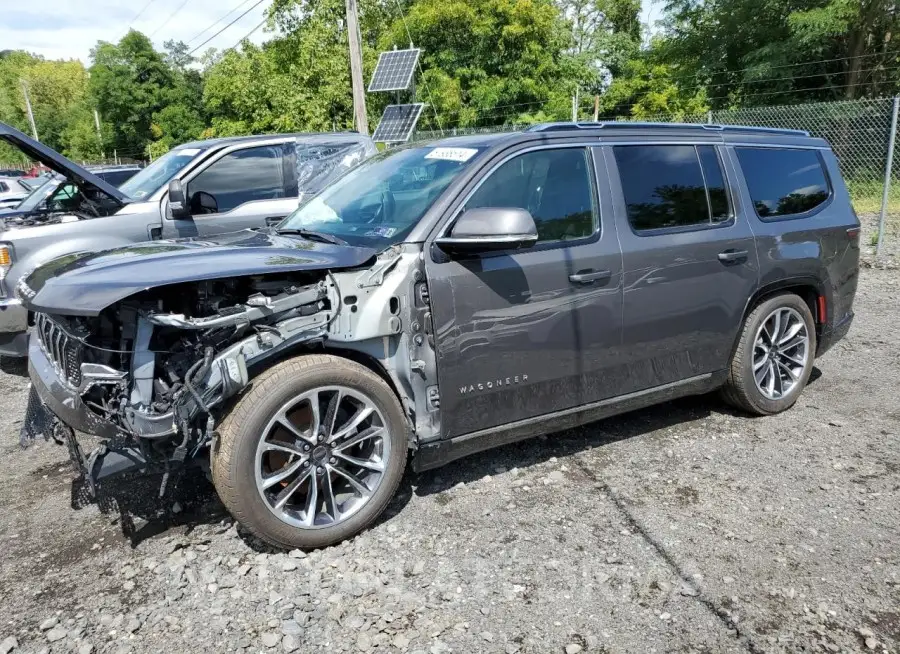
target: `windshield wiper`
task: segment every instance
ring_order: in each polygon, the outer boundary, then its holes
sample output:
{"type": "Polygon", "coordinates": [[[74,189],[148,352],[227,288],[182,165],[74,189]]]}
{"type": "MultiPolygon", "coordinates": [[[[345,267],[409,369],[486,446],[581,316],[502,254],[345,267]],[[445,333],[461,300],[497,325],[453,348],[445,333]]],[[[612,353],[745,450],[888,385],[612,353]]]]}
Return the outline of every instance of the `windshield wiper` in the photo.
{"type": "Polygon", "coordinates": [[[298,235],[310,240],[322,242],[336,245],[347,246],[349,243],[333,235],[325,233],[302,228],[286,228],[276,230],[277,234],[294,235],[298,235]]]}

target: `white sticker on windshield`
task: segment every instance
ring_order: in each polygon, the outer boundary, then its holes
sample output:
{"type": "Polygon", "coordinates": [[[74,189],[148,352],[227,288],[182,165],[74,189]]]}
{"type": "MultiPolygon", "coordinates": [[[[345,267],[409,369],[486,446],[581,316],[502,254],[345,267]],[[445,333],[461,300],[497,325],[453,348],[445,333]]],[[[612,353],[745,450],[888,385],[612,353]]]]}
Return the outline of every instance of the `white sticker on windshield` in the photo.
{"type": "Polygon", "coordinates": [[[436,159],[460,162],[466,162],[479,152],[475,149],[469,148],[445,147],[439,147],[434,149],[424,157],[427,159],[436,159]]]}
{"type": "Polygon", "coordinates": [[[197,154],[201,151],[199,148],[186,148],[177,150],[177,154],[187,156],[193,156],[197,154]]]}

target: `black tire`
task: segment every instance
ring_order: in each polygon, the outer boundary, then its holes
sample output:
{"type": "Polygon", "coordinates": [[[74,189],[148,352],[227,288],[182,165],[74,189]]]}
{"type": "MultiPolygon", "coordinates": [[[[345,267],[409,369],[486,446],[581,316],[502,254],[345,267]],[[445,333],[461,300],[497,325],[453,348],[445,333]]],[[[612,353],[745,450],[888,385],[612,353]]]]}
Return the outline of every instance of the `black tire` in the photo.
{"type": "Polygon", "coordinates": [[[258,537],[279,548],[315,549],[335,544],[353,536],[367,527],[382,513],[394,495],[403,475],[407,459],[408,425],[397,397],[383,379],[362,365],[337,356],[316,354],[300,356],[277,364],[254,379],[250,390],[232,407],[219,426],[219,436],[211,456],[211,467],[213,482],[224,505],[238,522],[258,537]],[[256,448],[270,419],[283,405],[301,394],[319,387],[341,385],[365,394],[382,414],[391,444],[390,452],[380,484],[366,504],[344,521],[332,526],[308,529],[291,525],[275,516],[261,497],[256,484],[256,448]]]}
{"type": "Polygon", "coordinates": [[[760,416],[777,414],[790,408],[796,402],[807,383],[813,368],[816,340],[815,324],[811,310],[803,299],[791,292],[771,297],[761,303],[747,316],[736,348],[729,366],[727,379],[722,391],[723,398],[731,405],[746,412],[760,416]],[[753,355],[756,336],[764,320],[779,308],[790,308],[796,310],[804,322],[810,339],[809,346],[810,350],[809,359],[806,366],[794,387],[781,398],[773,399],[766,397],[758,388],[753,375],[753,355]]]}

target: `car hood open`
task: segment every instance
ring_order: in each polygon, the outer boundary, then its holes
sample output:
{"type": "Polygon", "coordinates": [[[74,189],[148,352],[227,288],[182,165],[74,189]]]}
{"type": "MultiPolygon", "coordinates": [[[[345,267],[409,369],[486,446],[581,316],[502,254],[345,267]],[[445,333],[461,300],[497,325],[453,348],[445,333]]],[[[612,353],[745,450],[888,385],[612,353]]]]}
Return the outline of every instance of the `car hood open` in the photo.
{"type": "Polygon", "coordinates": [[[30,159],[38,161],[47,167],[60,174],[81,187],[89,186],[98,190],[115,202],[123,206],[133,200],[115,187],[84,169],[52,149],[32,139],[18,130],[0,121],[0,140],[4,141],[20,151],[30,159]]]}
{"type": "Polygon", "coordinates": [[[358,267],[375,257],[377,251],[371,248],[326,244],[299,237],[279,235],[273,231],[245,230],[204,240],[154,241],[100,252],[65,255],[39,267],[20,283],[16,292],[31,310],[46,313],[72,315],[97,315],[105,308],[140,291],[165,285],[230,277],[312,270],[340,269],[358,267]]]}

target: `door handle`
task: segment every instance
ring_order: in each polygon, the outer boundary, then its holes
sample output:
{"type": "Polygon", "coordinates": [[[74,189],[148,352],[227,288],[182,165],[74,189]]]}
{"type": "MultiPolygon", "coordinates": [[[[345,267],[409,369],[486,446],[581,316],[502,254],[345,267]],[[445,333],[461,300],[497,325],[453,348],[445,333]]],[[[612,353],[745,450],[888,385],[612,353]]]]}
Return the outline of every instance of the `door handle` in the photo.
{"type": "Polygon", "coordinates": [[[717,255],[719,260],[724,263],[731,263],[745,260],[748,256],[748,251],[744,250],[740,251],[734,250],[727,250],[717,255]]]}
{"type": "Polygon", "coordinates": [[[274,226],[280,223],[284,218],[284,216],[271,216],[265,218],[265,222],[267,226],[274,226]]]}
{"type": "Polygon", "coordinates": [[[596,281],[607,280],[611,279],[611,270],[592,271],[588,270],[583,272],[576,273],[569,276],[569,280],[574,283],[589,284],[596,281]]]}

